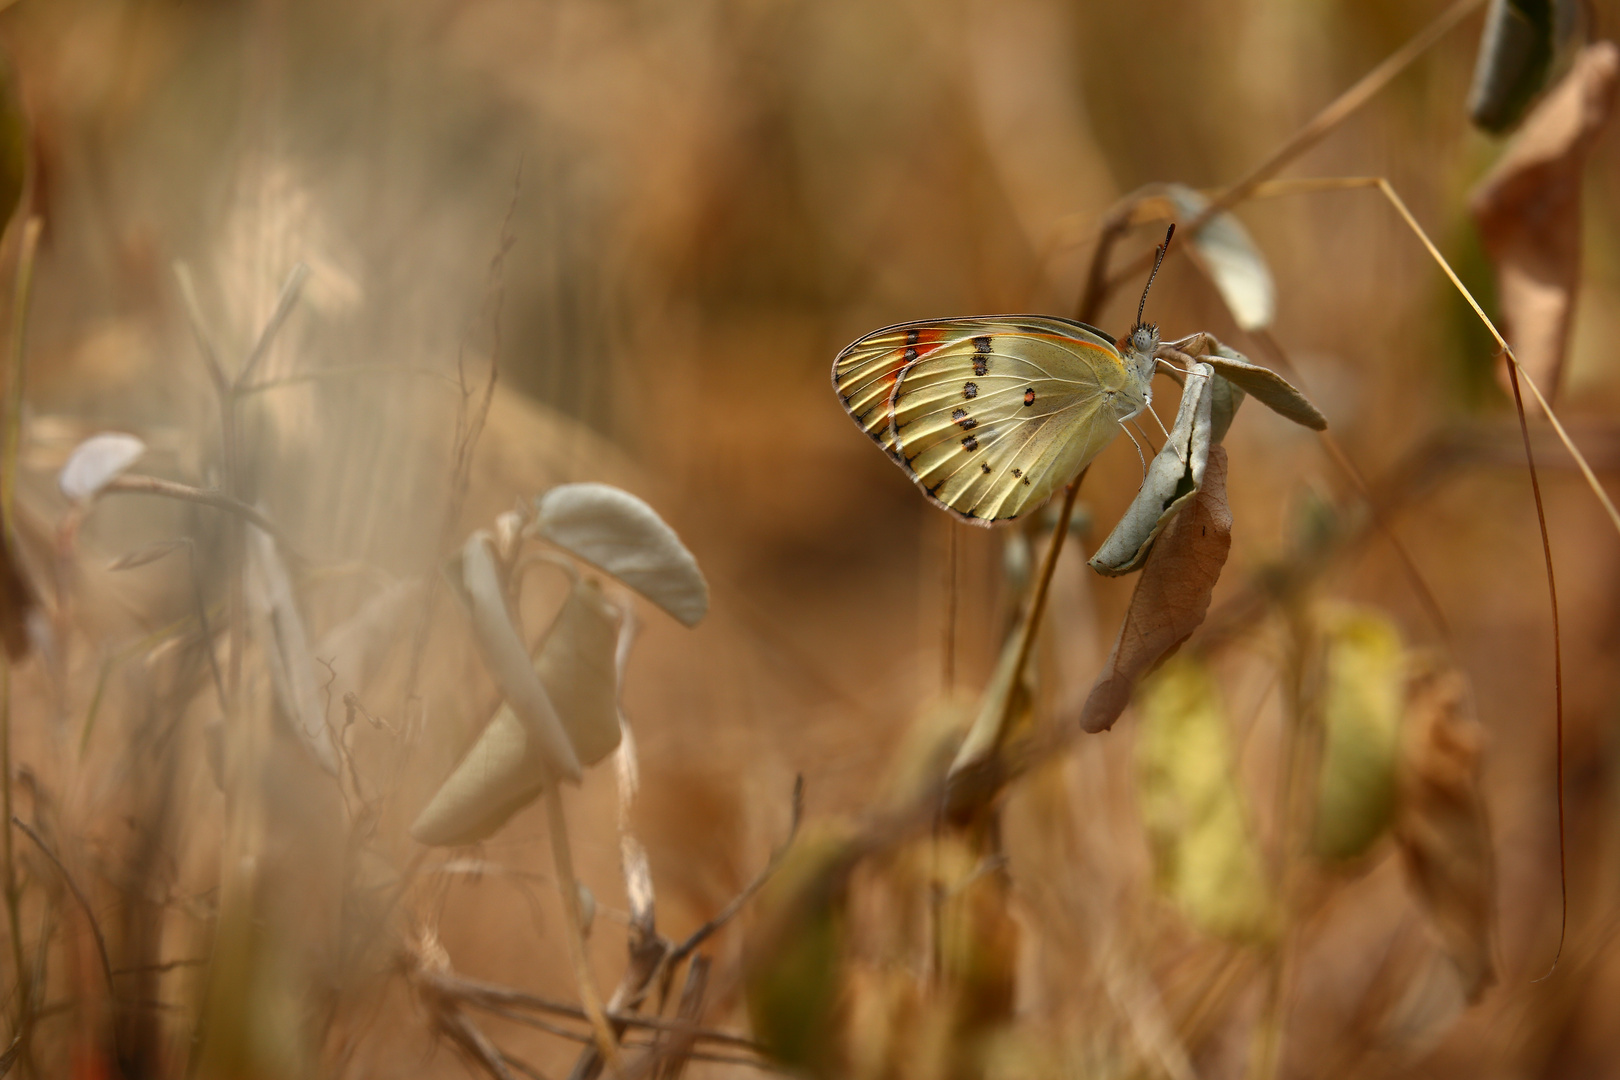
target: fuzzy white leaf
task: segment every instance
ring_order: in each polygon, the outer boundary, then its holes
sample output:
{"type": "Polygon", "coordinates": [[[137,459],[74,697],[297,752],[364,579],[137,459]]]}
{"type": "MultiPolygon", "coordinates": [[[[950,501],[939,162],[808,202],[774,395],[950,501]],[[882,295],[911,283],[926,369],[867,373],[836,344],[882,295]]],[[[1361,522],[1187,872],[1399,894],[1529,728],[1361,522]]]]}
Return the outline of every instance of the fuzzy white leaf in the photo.
{"type": "MultiPolygon", "coordinates": [[[[591,582],[578,582],[547,634],[534,666],[580,759],[587,765],[598,762],[620,744],[615,653],[619,632],[618,613],[591,582]]],[[[548,772],[545,756],[509,706],[505,704],[419,816],[411,835],[424,844],[453,846],[482,840],[542,793],[548,772]]]]}
{"type": "Polygon", "coordinates": [[[576,582],[547,635],[534,669],[548,692],[581,764],[587,767],[600,761],[620,746],[621,732],[618,708],[618,678],[615,660],[619,634],[619,614],[594,582],[583,580],[576,582]]]}
{"type": "Polygon", "coordinates": [[[524,724],[553,772],[576,781],[582,776],[581,765],[554,706],[532,663],[511,617],[496,568],[493,541],[487,532],[477,531],[464,546],[461,555],[462,594],[469,607],[481,655],[507,703],[524,724]]]}
{"type": "MultiPolygon", "coordinates": [[[[1240,221],[1231,213],[1223,211],[1214,215],[1192,235],[1191,242],[1196,255],[1208,273],[1237,324],[1246,331],[1267,327],[1275,316],[1276,289],[1265,259],[1240,221]]],[[[1191,218],[1203,212],[1209,201],[1194,189],[1178,184],[1168,184],[1166,193],[1184,218],[1191,218]]]]}
{"type": "Polygon", "coordinates": [[[136,436],[122,433],[101,433],[86,440],[75,448],[59,474],[58,482],[62,493],[75,502],[86,502],[94,498],[105,486],[132,466],[145,452],[146,444],[136,436]]]}
{"type": "Polygon", "coordinates": [[[488,837],[542,793],[548,769],[541,755],[531,750],[529,733],[509,708],[503,705],[471,748],[421,812],[410,830],[413,838],[424,845],[453,846],[474,843],[488,837]]]}
{"type": "Polygon", "coordinates": [[[695,559],[676,534],[645,501],[608,484],[589,482],[559,485],[538,498],[537,532],[545,539],[619,579],[687,626],[695,626],[706,614],[709,601],[708,587],[695,559]]]}

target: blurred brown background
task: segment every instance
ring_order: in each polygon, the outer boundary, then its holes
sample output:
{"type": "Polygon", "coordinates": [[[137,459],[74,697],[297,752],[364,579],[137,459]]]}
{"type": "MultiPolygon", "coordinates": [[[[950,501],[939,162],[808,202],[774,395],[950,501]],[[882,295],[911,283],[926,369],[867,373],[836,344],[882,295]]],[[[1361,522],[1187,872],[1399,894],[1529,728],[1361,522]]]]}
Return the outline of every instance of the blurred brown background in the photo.
{"type": "MultiPolygon", "coordinates": [[[[169,270],[177,258],[193,267],[215,335],[230,356],[246,350],[295,261],[314,273],[268,371],[383,364],[404,374],[288,386],[254,413],[257,491],[311,550],[408,574],[432,559],[457,394],[444,382],[465,342],[480,371],[491,342],[476,316],[514,189],[500,351],[502,386],[465,514],[468,529],[559,479],[607,479],[642,494],[681,532],[714,586],[712,618],[690,633],[649,609],[624,690],[646,777],[637,819],[672,933],[697,925],[746,882],[784,830],[793,774],[804,774],[810,819],[869,808],[913,714],[940,690],[947,522],[852,428],[827,385],[832,355],[855,336],[904,319],[1011,311],[1072,315],[1098,217],[1121,194],[1153,180],[1216,188],[1242,174],[1350,83],[1438,15],[1443,4],[1317,0],[1103,3],[1054,0],[485,0],[347,4],[16,0],[0,20],[35,129],[34,204],[45,221],[30,348],[30,504],[43,523],[61,511],[49,483],[72,434],[108,427],[141,432],[154,448],[154,469],[206,481],[212,405],[169,270]]],[[[1620,1048],[1605,1005],[1614,982],[1616,635],[1620,541],[1563,456],[1538,437],[1564,616],[1571,926],[1561,970],[1543,984],[1558,927],[1550,623],[1533,506],[1487,337],[1392,210],[1369,190],[1261,199],[1238,208],[1279,282],[1275,335],[1361,473],[1377,481],[1437,431],[1463,425],[1487,448],[1452,466],[1393,522],[1443,609],[1488,737],[1485,792],[1497,856],[1501,984],[1473,1009],[1417,1012],[1406,1041],[1355,1026],[1376,977],[1367,958],[1423,935],[1386,851],[1321,910],[1299,961],[1283,1069],[1288,1074],[1413,1070],[1429,1075],[1611,1075],[1620,1048]]],[[[1463,108],[1481,24],[1475,13],[1286,174],[1387,176],[1483,300],[1491,279],[1464,200],[1502,146],[1468,127],[1463,108]]],[[[1070,760],[1067,807],[1083,823],[1106,804],[1108,858],[1064,872],[1095,908],[1066,941],[1027,914],[1025,946],[1067,958],[1070,997],[1025,988],[1025,1008],[1073,1044],[1131,1038],[1131,1001],[1089,990],[1112,941],[1142,979],[1176,980],[1175,953],[1138,907],[1150,893],[1128,799],[1130,718],[1070,760]]],[[[39,772],[88,878],[116,858],[137,689],[79,754],[82,719],[102,658],[186,595],[88,576],[76,603],[87,641],[69,656],[65,698],[39,672],[20,674],[19,759],[39,772]]],[[[1564,417],[1607,481],[1620,462],[1620,387],[1611,353],[1620,332],[1620,143],[1610,131],[1586,168],[1583,290],[1560,398],[1564,417]]],[[[1352,494],[1311,434],[1251,407],[1230,435],[1234,547],[1216,603],[1291,546],[1318,503],[1352,494]]],[[[1084,529],[1053,594],[1056,696],[1090,684],[1132,587],[1080,569],[1138,485],[1136,454],[1121,440],[1091,470],[1084,529]]],[[[560,939],[519,890],[490,877],[448,887],[437,930],[459,971],[570,996],[560,939]]],[[[398,866],[413,854],[402,830],[488,711],[488,684],[468,658],[439,665],[428,726],[383,831],[398,866]]],[[[460,1075],[464,1067],[397,990],[382,990],[347,1057],[316,1044],[324,1075],[460,1075]]],[[[1004,628],[1003,531],[960,530],[956,682],[975,689],[990,670],[1004,628]]],[[[1316,589],[1387,609],[1414,644],[1443,646],[1387,545],[1375,536],[1333,564],[1316,589]]],[[[1203,275],[1171,257],[1147,305],[1169,337],[1204,329],[1258,358],[1203,275]]],[[[592,775],[580,800],[581,869],[606,908],[622,909],[609,775],[592,775]]],[[[1233,714],[1263,733],[1278,708],[1259,671],[1281,646],[1263,631],[1228,657],[1233,714]]],[[[1254,1003],[1236,990],[1217,1037],[1192,1054],[1198,1075],[1240,1075],[1254,1003]]],[[[109,559],[174,527],[120,501],[88,526],[85,541],[109,559]]],[[[483,847],[481,858],[541,872],[544,826],[532,810],[483,847]]],[[[573,1050],[497,1020],[490,1031],[542,1068],[565,1071],[573,1050]]],[[[199,893],[210,879],[209,827],[183,824],[171,835],[199,893]]],[[[193,754],[179,775],[181,822],[205,817],[218,798],[193,754]]],[[[605,916],[592,939],[601,982],[615,982],[623,939],[605,916]]],[[[1123,334],[1136,287],[1116,295],[1099,322],[1123,334]]],[[[1159,238],[1146,226],[1121,247],[1132,258],[1159,238]]],[[[1118,1071],[1162,1069],[1126,1054],[1118,1071]]],[[[1244,765],[1263,787],[1267,754],[1244,765]]]]}

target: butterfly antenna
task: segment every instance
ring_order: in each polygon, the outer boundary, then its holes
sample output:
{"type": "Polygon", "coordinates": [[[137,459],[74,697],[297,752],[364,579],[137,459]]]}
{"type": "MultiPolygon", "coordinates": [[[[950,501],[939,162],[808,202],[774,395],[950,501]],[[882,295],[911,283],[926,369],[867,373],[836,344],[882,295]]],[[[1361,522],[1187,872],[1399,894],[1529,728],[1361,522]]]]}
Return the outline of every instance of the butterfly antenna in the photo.
{"type": "Polygon", "coordinates": [[[1150,288],[1167,252],[1175,227],[1174,223],[1170,223],[1163,244],[1158,246],[1154,265],[1142,294],[1136,323],[1138,327],[1143,326],[1142,317],[1145,311],[1145,302],[1150,288]]]}

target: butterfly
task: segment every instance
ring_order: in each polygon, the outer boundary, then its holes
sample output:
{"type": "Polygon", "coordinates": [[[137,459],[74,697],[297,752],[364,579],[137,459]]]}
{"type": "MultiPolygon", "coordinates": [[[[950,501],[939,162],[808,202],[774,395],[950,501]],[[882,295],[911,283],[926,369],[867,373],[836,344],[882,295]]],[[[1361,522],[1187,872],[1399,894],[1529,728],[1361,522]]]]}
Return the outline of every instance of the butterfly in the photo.
{"type": "MultiPolygon", "coordinates": [[[[1041,506],[1114,440],[1125,423],[1149,407],[1159,339],[1158,327],[1141,322],[1141,305],[1136,325],[1119,347],[1104,331],[1078,321],[1037,315],[978,316],[897,324],[861,337],[838,354],[831,371],[834,389],[850,417],[910,476],[931,501],[970,523],[987,526],[1041,506]]],[[[1170,241],[1168,233],[1148,281],[1149,287],[1170,241]]]]}

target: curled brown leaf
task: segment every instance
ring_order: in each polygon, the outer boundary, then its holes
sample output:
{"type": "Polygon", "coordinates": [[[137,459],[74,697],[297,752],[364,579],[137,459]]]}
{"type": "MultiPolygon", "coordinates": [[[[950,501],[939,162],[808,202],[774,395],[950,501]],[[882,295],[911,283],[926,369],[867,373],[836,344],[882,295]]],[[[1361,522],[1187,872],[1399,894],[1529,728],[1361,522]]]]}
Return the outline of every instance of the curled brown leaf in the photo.
{"type": "Polygon", "coordinates": [[[1456,670],[1437,670],[1417,674],[1410,685],[1407,708],[1412,737],[1402,783],[1402,803],[1395,830],[1410,886],[1461,978],[1466,996],[1473,1002],[1495,981],[1492,942],[1494,927],[1494,870],[1488,826],[1479,792],[1481,737],[1478,723],[1471,711],[1466,681],[1456,670]]]}
{"type": "Polygon", "coordinates": [[[1567,76],[1537,105],[1497,165],[1475,189],[1469,207],[1495,269],[1504,332],[1522,366],[1550,396],[1557,385],[1566,350],[1580,272],[1581,174],[1587,157],[1610,114],[1620,73],[1620,46],[1602,40],[1583,49],[1567,76]]]}
{"type": "Polygon", "coordinates": [[[1137,681],[1169,656],[1202,622],[1208,610],[1211,594],[1229,552],[1232,519],[1226,499],[1227,456],[1224,446],[1210,446],[1201,489],[1170,523],[1150,552],[1113,649],[1081,712],[1081,728],[1092,733],[1110,728],[1128,704],[1137,681]]]}

